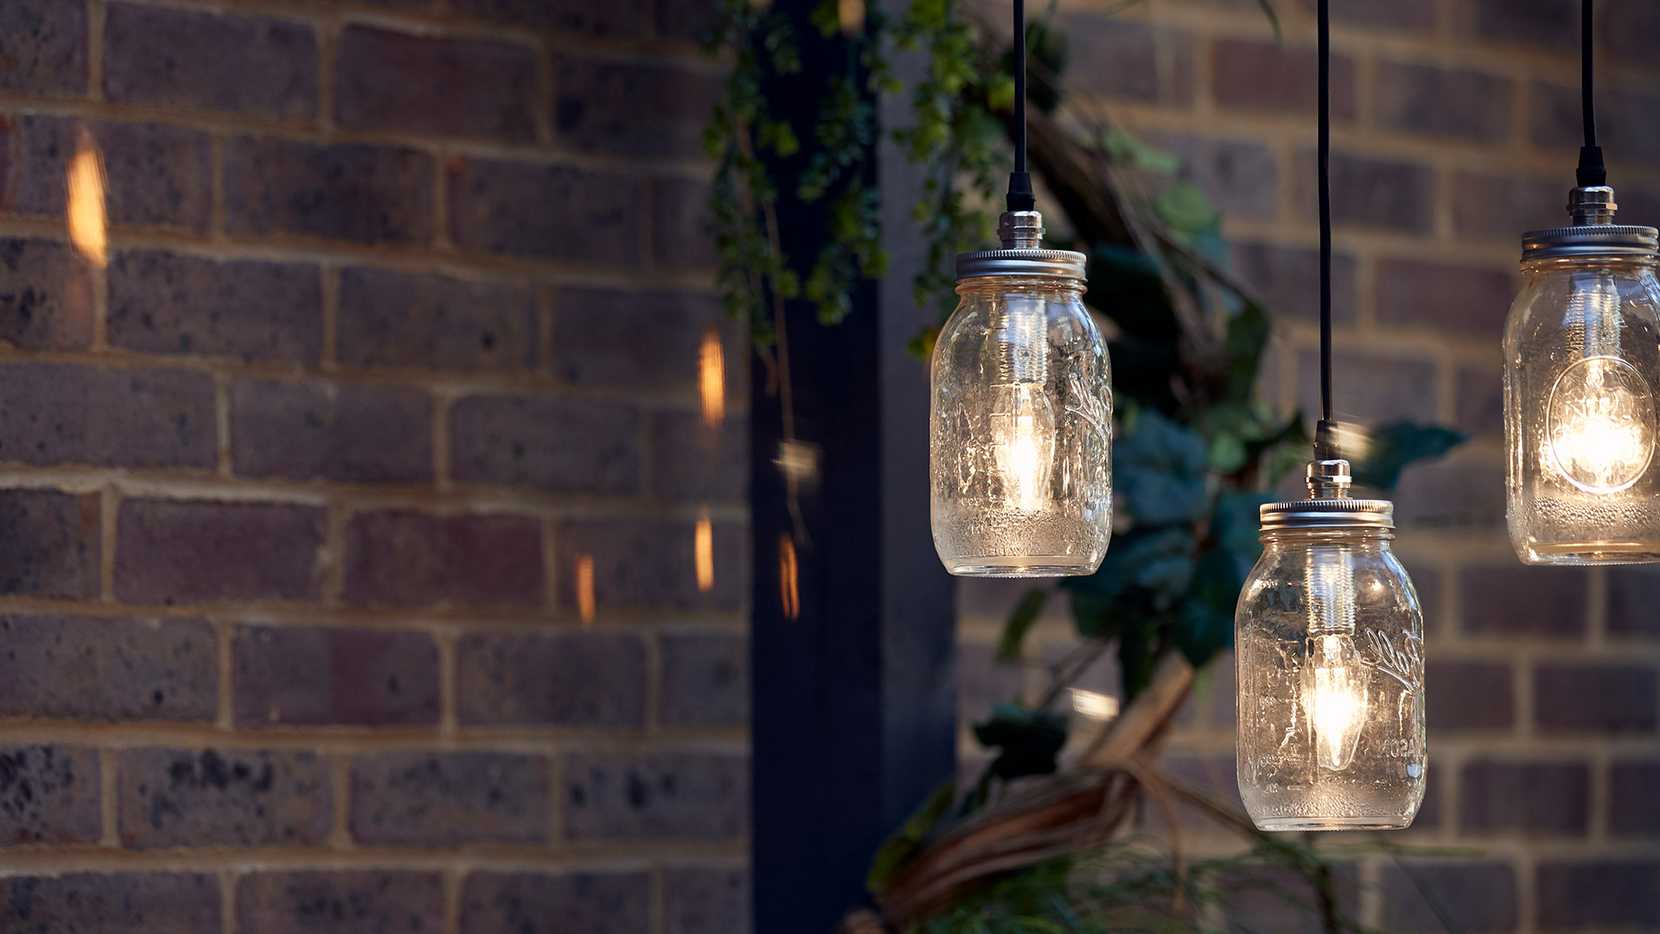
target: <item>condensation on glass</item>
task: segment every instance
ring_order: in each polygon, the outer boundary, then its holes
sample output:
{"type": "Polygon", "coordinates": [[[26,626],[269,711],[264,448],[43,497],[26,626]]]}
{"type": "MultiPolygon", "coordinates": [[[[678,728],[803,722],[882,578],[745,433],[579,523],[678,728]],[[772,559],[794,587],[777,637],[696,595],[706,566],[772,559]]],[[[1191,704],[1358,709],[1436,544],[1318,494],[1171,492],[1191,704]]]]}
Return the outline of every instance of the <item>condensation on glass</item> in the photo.
{"type": "Polygon", "coordinates": [[[1575,188],[1570,206],[1575,225],[1524,234],[1524,287],[1509,312],[1504,338],[1504,395],[1507,456],[1507,524],[1516,555],[1529,564],[1614,564],[1660,562],[1660,466],[1654,454],[1660,435],[1655,392],[1660,388],[1660,284],[1656,280],[1656,229],[1613,224],[1613,189],[1575,188]]]}
{"type": "Polygon", "coordinates": [[[1084,256],[1075,252],[1041,249],[1042,223],[1036,211],[1005,214],[1001,226],[1004,248],[960,255],[957,261],[960,304],[943,329],[933,354],[930,442],[932,531],[937,551],[950,573],[967,576],[1052,577],[1094,573],[1107,550],[1112,520],[1111,466],[1112,405],[1109,362],[1103,338],[1083,304],[1084,256]]]}
{"type": "Polygon", "coordinates": [[[1422,611],[1409,577],[1392,552],[1393,506],[1387,501],[1348,498],[1348,463],[1323,459],[1310,467],[1310,499],[1265,505],[1261,511],[1264,552],[1245,583],[1236,610],[1237,776],[1243,803],[1258,828],[1271,831],[1399,829],[1410,825],[1422,801],[1427,775],[1422,611]]]}

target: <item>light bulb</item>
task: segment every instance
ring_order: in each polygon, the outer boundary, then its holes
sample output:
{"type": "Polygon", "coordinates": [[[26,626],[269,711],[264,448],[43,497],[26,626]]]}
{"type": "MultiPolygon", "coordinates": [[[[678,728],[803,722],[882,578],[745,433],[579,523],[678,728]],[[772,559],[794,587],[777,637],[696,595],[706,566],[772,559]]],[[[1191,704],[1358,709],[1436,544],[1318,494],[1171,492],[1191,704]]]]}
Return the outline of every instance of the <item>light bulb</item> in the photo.
{"type": "Polygon", "coordinates": [[[1306,576],[1309,634],[1302,680],[1302,700],[1320,767],[1337,771],[1345,769],[1353,759],[1362,727],[1366,721],[1369,672],[1354,643],[1356,605],[1352,556],[1344,548],[1318,546],[1312,549],[1306,576]]]}
{"type": "Polygon", "coordinates": [[[1594,356],[1577,362],[1561,372],[1549,396],[1547,440],[1549,458],[1544,458],[1563,478],[1582,491],[1599,495],[1619,492],[1632,486],[1646,471],[1654,449],[1654,404],[1646,382],[1636,369],[1617,356],[1594,356]]]}
{"type": "Polygon", "coordinates": [[[1055,422],[1053,408],[1043,385],[1018,383],[992,387],[995,399],[990,417],[994,460],[1001,479],[1005,502],[1009,508],[1027,512],[1042,510],[1048,501],[1049,478],[1055,443],[1055,422]]]}

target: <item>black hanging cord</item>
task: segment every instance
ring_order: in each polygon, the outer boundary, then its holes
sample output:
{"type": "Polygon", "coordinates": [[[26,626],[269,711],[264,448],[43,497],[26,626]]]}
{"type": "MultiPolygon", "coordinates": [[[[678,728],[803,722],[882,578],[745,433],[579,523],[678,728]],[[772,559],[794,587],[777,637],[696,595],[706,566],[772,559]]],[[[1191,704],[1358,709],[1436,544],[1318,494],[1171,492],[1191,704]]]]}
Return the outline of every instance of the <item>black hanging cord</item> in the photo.
{"type": "Polygon", "coordinates": [[[1333,414],[1332,397],[1332,332],[1331,303],[1332,229],[1330,199],[1329,167],[1330,133],[1329,69],[1330,49],[1328,0],[1319,0],[1317,9],[1318,27],[1318,129],[1317,162],[1320,239],[1320,365],[1322,417],[1317,427],[1315,441],[1316,457],[1321,459],[1337,456],[1330,434],[1333,414]]]}
{"type": "Polygon", "coordinates": [[[1582,75],[1581,82],[1584,137],[1576,178],[1580,188],[1607,185],[1607,175],[1602,150],[1598,144],[1594,100],[1594,42],[1593,35],[1594,7],[1593,0],[1582,0],[1582,75]]]}
{"type": "Polygon", "coordinates": [[[1035,199],[1027,166],[1026,85],[1026,43],[1024,5],[1023,0],[1013,0],[1013,33],[1015,61],[1014,75],[1015,89],[1014,117],[1016,125],[1015,160],[1014,170],[1010,176],[1006,204],[1008,212],[1035,210],[1035,199]]]}

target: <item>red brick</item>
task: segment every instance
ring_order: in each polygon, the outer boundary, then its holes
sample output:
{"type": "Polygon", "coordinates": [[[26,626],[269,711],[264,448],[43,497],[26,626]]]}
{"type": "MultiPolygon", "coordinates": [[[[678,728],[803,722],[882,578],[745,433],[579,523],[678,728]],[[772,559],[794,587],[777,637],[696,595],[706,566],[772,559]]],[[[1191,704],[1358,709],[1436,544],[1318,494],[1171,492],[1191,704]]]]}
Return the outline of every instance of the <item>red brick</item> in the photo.
{"type": "Polygon", "coordinates": [[[13,875],[0,881],[0,914],[23,925],[20,934],[76,934],[83,931],[104,934],[219,934],[221,927],[221,893],[217,877],[211,873],[99,873],[83,872],[48,876],[13,875]]]}
{"type": "Polygon", "coordinates": [[[1515,721],[1515,696],[1513,672],[1509,663],[1456,660],[1446,660],[1432,655],[1427,661],[1426,678],[1428,728],[1434,733],[1472,731],[1507,731],[1515,721]]]}
{"type": "Polygon", "coordinates": [[[574,753],[566,756],[563,774],[564,827],[568,838],[575,841],[704,840],[740,838],[748,829],[749,776],[748,763],[739,756],[711,753],[660,751],[646,754],[608,753],[574,753]]]}
{"type": "Polygon", "coordinates": [[[637,635],[611,632],[521,634],[477,633],[463,636],[457,644],[457,715],[464,724],[544,724],[574,727],[639,728],[645,726],[646,656],[644,643],[637,635]]]}
{"type": "Polygon", "coordinates": [[[245,727],[326,724],[371,726],[394,725],[436,725],[439,712],[439,668],[437,647],[429,634],[376,629],[238,626],[233,643],[234,712],[237,723],[245,727]]]}
{"type": "Polygon", "coordinates": [[[1476,759],[1465,763],[1459,777],[1460,833],[1477,835],[1518,833],[1528,836],[1584,836],[1589,824],[1590,771],[1584,762],[1507,761],[1476,759]]]}
{"type": "Polygon", "coordinates": [[[1538,664],[1533,673],[1533,701],[1535,726],[1543,733],[1580,735],[1591,734],[1651,734],[1656,731],[1660,686],[1655,669],[1645,665],[1589,663],[1538,664]]]}
{"type": "MultiPolygon", "coordinates": [[[[652,16],[651,0],[619,0],[609,3],[593,3],[586,0],[452,0],[451,6],[465,14],[507,23],[589,35],[633,38],[647,35],[650,31],[652,16]]],[[[675,0],[676,5],[697,6],[687,0],[675,0]]]]}
{"type": "Polygon", "coordinates": [[[1181,167],[1175,177],[1197,186],[1221,214],[1229,218],[1272,219],[1278,211],[1278,172],[1274,154],[1266,145],[1254,140],[1217,138],[1177,134],[1158,134],[1149,139],[1150,143],[1178,157],[1181,167]]]}
{"type": "Polygon", "coordinates": [[[568,520],[556,529],[561,606],[571,610],[578,606],[575,583],[577,562],[585,557],[593,561],[595,603],[600,612],[622,608],[735,610],[741,607],[748,592],[747,576],[749,557],[742,528],[724,521],[712,522],[712,557],[714,579],[709,591],[698,590],[694,557],[694,522],[642,519],[594,520],[568,520]]]}
{"type": "Polygon", "coordinates": [[[101,777],[98,753],[95,749],[67,746],[36,745],[32,746],[0,746],[0,845],[96,843],[102,835],[100,800],[101,777]]]}
{"type": "Polygon", "coordinates": [[[668,395],[689,401],[699,398],[700,346],[712,328],[723,347],[727,409],[747,398],[748,337],[724,316],[718,304],[708,296],[666,291],[632,292],[575,288],[558,291],[554,299],[553,376],[582,388],[617,389],[668,395]]]}
{"type": "Polygon", "coordinates": [[[218,693],[217,642],[211,625],[198,621],[144,621],[70,617],[0,616],[0,641],[8,677],[0,681],[0,712],[8,716],[82,720],[206,722],[215,719],[218,693]]]}
{"type": "Polygon", "coordinates": [[[1660,7],[1652,4],[1624,2],[1601,5],[1597,11],[1596,34],[1601,50],[1598,55],[1605,55],[1610,60],[1641,68],[1655,69],[1660,63],[1656,61],[1653,38],[1660,33],[1660,7]]]}
{"type": "Polygon", "coordinates": [[[1054,25],[1067,39],[1069,55],[1074,62],[1115,62],[1113,68],[1072,68],[1067,70],[1066,83],[1077,91],[1119,99],[1150,103],[1184,104],[1194,98],[1194,39],[1187,31],[1093,14],[1073,13],[1060,16],[1054,25]]]}
{"type": "Polygon", "coordinates": [[[60,0],[8,0],[0,9],[0,60],[6,64],[0,71],[0,89],[8,91],[39,92],[54,94],[80,94],[86,89],[88,73],[88,27],[86,5],[60,0]]]}
{"type": "MultiPolygon", "coordinates": [[[[1268,311],[1278,316],[1311,321],[1317,320],[1319,305],[1319,251],[1314,248],[1235,240],[1228,245],[1232,268],[1256,293],[1268,311]]],[[[1332,273],[1333,307],[1333,322],[1346,323],[1354,320],[1357,297],[1355,260],[1352,254],[1334,250],[1332,273]]]]}
{"type": "Polygon", "coordinates": [[[702,135],[723,90],[723,82],[717,74],[665,65],[597,61],[578,58],[560,58],[555,65],[551,119],[557,139],[576,149],[604,153],[691,158],[702,154],[702,135]]]}
{"type": "Polygon", "coordinates": [[[353,808],[349,821],[353,838],[361,844],[435,846],[450,846],[468,843],[546,842],[549,830],[548,767],[541,756],[480,752],[433,753],[396,752],[358,757],[353,764],[351,777],[353,808]]]}
{"type": "Polygon", "coordinates": [[[84,122],[78,119],[40,115],[22,115],[12,120],[18,141],[15,179],[3,201],[7,211],[60,218],[67,209],[66,170],[81,146],[83,132],[101,158],[105,176],[105,206],[111,226],[171,227],[196,232],[204,232],[210,219],[212,172],[208,134],[155,123],[84,122]]]}
{"type": "Polygon", "coordinates": [[[1459,578],[1463,628],[1468,633],[1487,636],[1512,637],[1526,634],[1559,639],[1578,639],[1585,633],[1588,610],[1588,579],[1585,570],[1569,568],[1530,568],[1517,565],[1465,567],[1459,578]]]}
{"type": "MultiPolygon", "coordinates": [[[[1436,192],[1433,170],[1428,166],[1412,162],[1333,151],[1331,159],[1332,212],[1335,224],[1341,227],[1371,228],[1427,235],[1433,230],[1436,192]]],[[[1299,217],[1308,218],[1311,226],[1317,216],[1317,195],[1314,150],[1298,152],[1294,176],[1299,217]]]]}
{"type": "Polygon", "coordinates": [[[1497,441],[1503,437],[1503,418],[1502,376],[1498,368],[1497,347],[1493,367],[1458,367],[1454,376],[1454,418],[1451,426],[1474,438],[1486,438],[1497,441]]]}
{"type": "Polygon", "coordinates": [[[0,594],[58,597],[93,597],[99,590],[100,537],[99,497],[95,494],[66,494],[48,490],[0,490],[0,528],[7,530],[0,542],[0,594]]]}
{"type": "Polygon", "coordinates": [[[93,301],[92,269],[88,263],[68,245],[40,240],[0,238],[0,340],[23,350],[86,348],[92,337],[93,301]]]}
{"type": "Polygon", "coordinates": [[[534,104],[537,93],[536,53],[530,46],[498,41],[431,37],[354,24],[343,29],[336,50],[335,120],[343,128],[524,141],[535,139],[534,104]]]}
{"type": "Polygon", "coordinates": [[[375,870],[284,871],[262,871],[240,876],[235,887],[238,934],[440,934],[444,929],[444,888],[442,876],[435,872],[375,870]]]}
{"type": "Polygon", "coordinates": [[[1625,925],[1647,930],[1660,926],[1660,862],[1651,859],[1607,857],[1582,861],[1544,860],[1536,866],[1534,894],[1537,925],[1546,928],[1577,928],[1594,927],[1599,930],[1625,925]]]}
{"type": "Polygon", "coordinates": [[[495,934],[511,930],[515,934],[559,934],[580,931],[586,934],[634,934],[650,929],[651,879],[646,872],[571,872],[554,875],[481,871],[468,874],[461,893],[460,934],[495,934]]]}
{"type": "Polygon", "coordinates": [[[238,237],[300,237],[368,244],[429,244],[435,232],[435,162],[431,156],[413,149],[353,144],[326,145],[265,138],[242,138],[227,141],[224,153],[225,223],[228,233],[238,237]]]}
{"type": "Polygon", "coordinates": [[[1472,266],[1404,258],[1380,258],[1376,271],[1376,314],[1380,323],[1388,327],[1429,329],[1439,334],[1453,334],[1495,342],[1502,336],[1505,319],[1520,282],[1509,268],[1472,266]]]}
{"type": "Polygon", "coordinates": [[[67,364],[20,363],[0,365],[0,394],[8,403],[0,413],[0,460],[31,464],[82,464],[103,466],[212,468],[217,447],[212,378],[205,374],[171,370],[102,370],[67,364]]]}
{"type": "MultiPolygon", "coordinates": [[[[1317,92],[1316,49],[1309,47],[1288,47],[1277,42],[1251,39],[1218,39],[1212,46],[1212,96],[1220,108],[1233,111],[1286,113],[1310,117],[1315,113],[1317,92]]],[[[1336,122],[1352,122],[1356,115],[1356,74],[1353,59],[1336,52],[1331,59],[1331,113],[1336,122]]]]}
{"type": "Polygon", "coordinates": [[[1574,54],[1579,45],[1580,6],[1573,0],[1477,0],[1471,4],[1460,4],[1453,19],[1460,32],[1480,39],[1531,44],[1564,56],[1574,54]]]}
{"type": "MultiPolygon", "coordinates": [[[[1330,0],[1332,21],[1352,25],[1361,25],[1376,29],[1424,33],[1434,32],[1437,20],[1437,0],[1393,0],[1387,3],[1378,3],[1374,0],[1330,0]]],[[[1316,5],[1315,0],[1299,0],[1304,9],[1312,13],[1316,5]]],[[[1259,9],[1254,0],[1248,0],[1248,6],[1259,9]]]]}
{"type": "Polygon", "coordinates": [[[1609,794],[1606,807],[1608,832],[1613,836],[1651,840],[1660,835],[1660,797],[1656,797],[1655,790],[1660,787],[1660,760],[1649,759],[1645,760],[1614,760],[1609,767],[1609,794]]]}
{"type": "Polygon", "coordinates": [[[451,605],[536,607],[543,603],[544,585],[541,526],[537,519],[506,515],[466,515],[440,516],[404,511],[361,512],[350,519],[346,536],[345,599],[358,605],[407,606],[451,605]]]}
{"type": "Polygon", "coordinates": [[[170,603],[221,600],[273,599],[277,600],[316,599],[320,588],[324,512],[318,508],[288,504],[137,499],[122,502],[118,516],[115,591],[120,599],[142,603],[170,603]]]}
{"type": "Polygon", "coordinates": [[[319,844],[327,838],[332,822],[332,790],[326,762],[312,752],[289,751],[138,748],[119,752],[119,832],[123,846],[133,849],[215,846],[262,846],[319,844]]]}
{"type": "Polygon", "coordinates": [[[1505,520],[1504,468],[1501,460],[1489,452],[1465,449],[1439,460],[1409,469],[1403,476],[1394,496],[1397,523],[1404,526],[1447,528],[1502,528],[1505,520]]]}
{"type": "Polygon", "coordinates": [[[658,694],[659,722],[672,726],[703,726],[742,727],[749,723],[750,690],[748,641],[740,636],[694,633],[666,633],[661,640],[661,686],[658,694]]]}
{"type": "MultiPolygon", "coordinates": [[[[1618,86],[1597,88],[1598,141],[1608,155],[1611,175],[1617,188],[1620,183],[1622,165],[1641,167],[1660,159],[1660,127],[1655,126],[1650,116],[1660,108],[1660,95],[1652,91],[1618,86]]],[[[1535,80],[1528,89],[1528,100],[1531,105],[1530,124],[1534,145],[1571,155],[1582,139],[1580,96],[1577,88],[1535,80]]]]}
{"type": "Polygon", "coordinates": [[[1476,236],[1515,243],[1519,249],[1519,238],[1524,231],[1568,223],[1565,207],[1572,177],[1499,176],[1460,171],[1453,174],[1448,183],[1451,200],[1454,233],[1466,236],[1476,236]]]}
{"type": "Polygon", "coordinates": [[[309,119],[316,114],[318,94],[317,41],[309,28],[294,21],[111,2],[105,7],[103,89],[107,99],[121,103],[213,111],[284,120],[309,119]]]}
{"type": "Polygon", "coordinates": [[[749,873],[742,869],[685,867],[667,869],[664,874],[665,906],[664,934],[751,934],[751,883],[749,873]]]}
{"type": "Polygon", "coordinates": [[[741,502],[746,498],[748,487],[748,419],[729,419],[711,428],[700,414],[661,412],[651,418],[652,488],[659,497],[683,500],[741,502]]]}
{"type": "Polygon", "coordinates": [[[658,265],[669,268],[711,270],[717,265],[718,255],[708,210],[711,186],[704,182],[681,178],[657,178],[652,181],[650,190],[652,203],[652,257],[658,265]]]}
{"type": "Polygon", "coordinates": [[[522,370],[535,366],[537,336],[536,305],[532,292],[523,286],[356,267],[341,271],[338,293],[338,357],[342,364],[365,367],[401,367],[450,370],[522,370]]]}
{"type": "Polygon", "coordinates": [[[116,346],[147,353],[226,356],[246,361],[313,363],[319,359],[323,340],[321,281],[315,265],[251,260],[222,260],[158,251],[143,250],[118,253],[109,270],[109,341],[116,346]]]}
{"type": "MultiPolygon", "coordinates": [[[[1432,421],[1437,407],[1437,391],[1434,362],[1424,358],[1386,356],[1362,351],[1336,350],[1333,359],[1334,370],[1339,374],[1334,387],[1334,407],[1339,415],[1370,422],[1399,420],[1432,421]]],[[[1317,350],[1304,350],[1297,354],[1298,402],[1304,413],[1317,413],[1320,409],[1319,362],[1317,350]]]]}
{"type": "Polygon", "coordinates": [[[1660,605],[1660,571],[1652,568],[1623,567],[1610,569],[1606,572],[1607,586],[1607,630],[1615,638],[1636,638],[1653,639],[1660,638],[1660,614],[1655,613],[1655,607],[1660,605]]]}
{"type": "Polygon", "coordinates": [[[1374,84],[1376,91],[1374,102],[1376,124],[1390,131],[1413,136],[1478,143],[1499,143],[1512,137],[1511,115],[1517,86],[1509,79],[1474,70],[1385,61],[1378,63],[1374,84]]]}
{"type": "Polygon", "coordinates": [[[450,413],[452,446],[451,459],[455,479],[462,483],[533,487],[551,492],[570,493],[625,494],[638,492],[642,484],[641,419],[633,407],[593,401],[526,395],[477,395],[457,400],[450,413]]]}
{"type": "Polygon", "coordinates": [[[563,261],[636,267],[642,256],[642,225],[646,203],[646,179],[636,176],[591,171],[568,166],[470,159],[449,164],[449,213],[452,242],[466,250],[563,261]]]}
{"type": "Polygon", "coordinates": [[[432,432],[433,399],[423,390],[396,387],[245,380],[235,383],[231,399],[231,441],[234,469],[239,475],[281,477],[294,480],[322,479],[358,483],[426,483],[433,479],[432,432]]]}
{"type": "Polygon", "coordinates": [[[1402,862],[1398,860],[1384,866],[1382,885],[1385,931],[1425,931],[1447,929],[1463,932],[1510,931],[1519,925],[1518,886],[1515,868],[1504,862],[1402,862]]]}

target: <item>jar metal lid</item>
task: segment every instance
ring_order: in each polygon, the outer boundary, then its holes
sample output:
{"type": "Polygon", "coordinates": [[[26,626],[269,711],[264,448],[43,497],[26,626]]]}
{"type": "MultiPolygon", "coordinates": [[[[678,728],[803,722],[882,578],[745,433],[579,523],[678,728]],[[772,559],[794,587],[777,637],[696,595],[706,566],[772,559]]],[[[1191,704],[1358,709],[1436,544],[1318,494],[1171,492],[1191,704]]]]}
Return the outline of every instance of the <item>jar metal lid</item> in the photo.
{"type": "Polygon", "coordinates": [[[1605,224],[1587,224],[1528,231],[1522,236],[1523,260],[1576,257],[1631,257],[1654,256],[1660,248],[1660,233],[1654,227],[1605,224]]]}
{"type": "Polygon", "coordinates": [[[995,276],[1031,276],[1075,279],[1081,282],[1086,279],[1086,256],[1079,252],[1038,248],[1003,248],[975,251],[958,254],[955,260],[956,276],[958,280],[995,276]]]}
{"type": "Polygon", "coordinates": [[[1260,526],[1263,532],[1290,529],[1394,529],[1392,501],[1373,499],[1354,499],[1343,497],[1300,500],[1265,504],[1259,507],[1260,526]]]}

